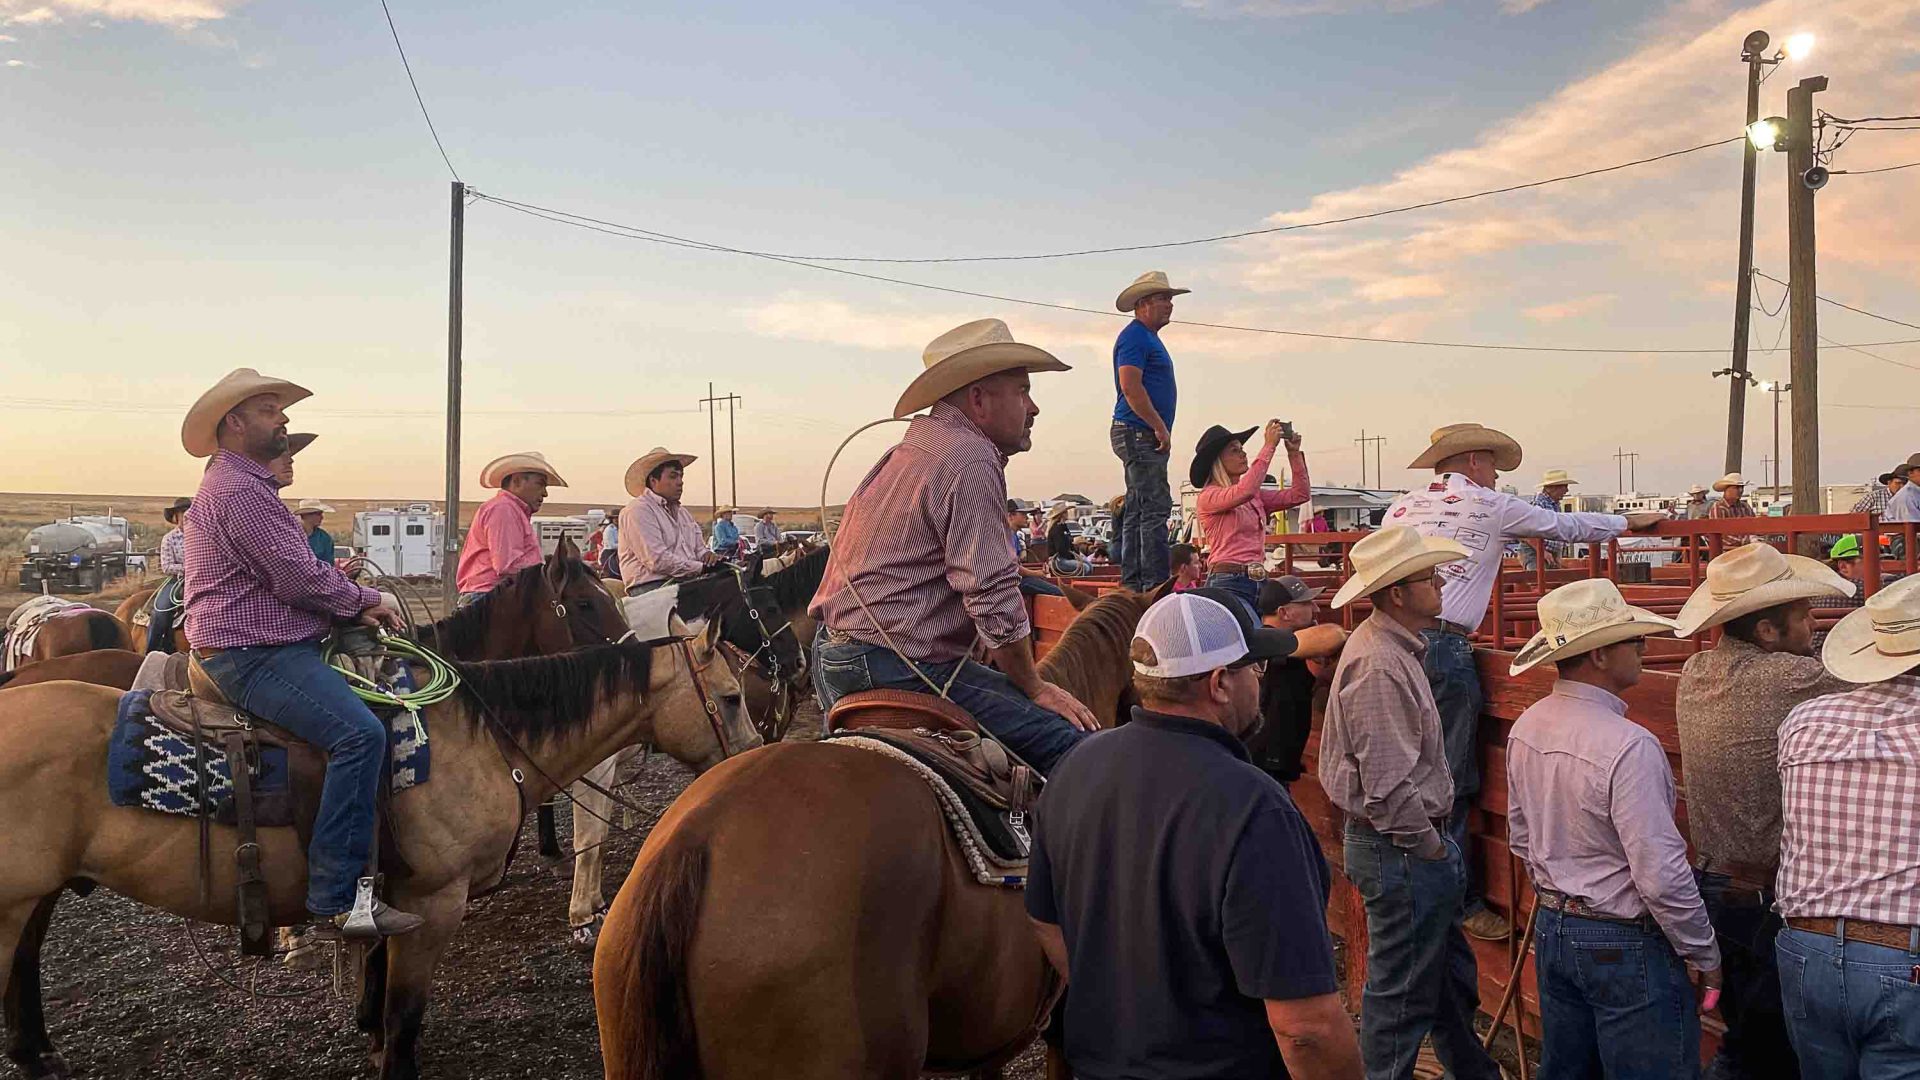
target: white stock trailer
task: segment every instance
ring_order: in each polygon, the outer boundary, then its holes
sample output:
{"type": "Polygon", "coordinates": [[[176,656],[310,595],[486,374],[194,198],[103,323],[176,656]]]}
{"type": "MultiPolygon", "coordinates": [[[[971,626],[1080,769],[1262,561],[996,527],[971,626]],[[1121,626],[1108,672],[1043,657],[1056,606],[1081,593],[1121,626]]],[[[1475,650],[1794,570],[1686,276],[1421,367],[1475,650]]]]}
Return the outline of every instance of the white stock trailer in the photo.
{"type": "Polygon", "coordinates": [[[354,517],[353,544],[357,551],[384,573],[398,577],[417,576],[440,576],[443,527],[443,517],[428,504],[416,503],[403,508],[383,508],[359,512],[354,517]]]}

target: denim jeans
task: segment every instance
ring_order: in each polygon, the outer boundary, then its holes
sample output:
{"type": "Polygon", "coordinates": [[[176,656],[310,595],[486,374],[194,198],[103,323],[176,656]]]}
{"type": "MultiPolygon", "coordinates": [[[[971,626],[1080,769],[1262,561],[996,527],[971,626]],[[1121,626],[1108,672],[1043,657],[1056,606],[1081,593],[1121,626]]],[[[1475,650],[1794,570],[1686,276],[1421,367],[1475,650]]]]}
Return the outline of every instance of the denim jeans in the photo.
{"type": "Polygon", "coordinates": [[[1455,1080],[1500,1080],[1499,1071],[1476,1037],[1473,1019],[1478,1006],[1477,964],[1461,927],[1462,868],[1457,847],[1448,839],[1446,858],[1426,861],[1364,824],[1349,820],[1344,837],[1344,870],[1364,900],[1368,935],[1367,976],[1361,1011],[1361,1046],[1367,1080],[1409,1080],[1422,1039],[1431,1034],[1437,1058],[1455,1080]]]}
{"type": "Polygon", "coordinates": [[[1467,810],[1481,787],[1477,749],[1477,727],[1485,701],[1470,640],[1457,634],[1435,628],[1420,633],[1428,648],[1422,661],[1442,724],[1445,753],[1454,784],[1456,799],[1450,819],[1450,836],[1461,850],[1467,881],[1463,910],[1468,917],[1486,908],[1477,866],[1477,855],[1467,837],[1467,810]]]}
{"type": "Polygon", "coordinates": [[[1064,596],[1063,590],[1056,584],[1046,578],[1023,575],[1019,579],[1019,590],[1026,595],[1039,595],[1064,596]]]}
{"type": "Polygon", "coordinates": [[[375,823],[376,799],[386,758],[388,737],[385,725],[351,692],[341,674],[325,663],[319,643],[229,649],[201,660],[202,667],[229,699],[242,709],[283,728],[327,753],[328,763],[308,854],[307,909],[318,916],[332,916],[350,909],[357,880],[367,869],[375,823]]]}
{"type": "Polygon", "coordinates": [[[184,599],[184,578],[179,575],[171,575],[162,581],[152,599],[145,651],[171,653],[173,649],[173,630],[184,599]]]}
{"type": "Polygon", "coordinates": [[[1543,1031],[1540,1076],[1618,1080],[1663,1080],[1700,1077],[1700,1024],[1687,968],[1657,926],[1647,923],[1622,923],[1565,914],[1542,907],[1536,928],[1535,961],[1543,1031]]]}
{"type": "Polygon", "coordinates": [[[1111,539],[1108,545],[1110,563],[1125,568],[1125,553],[1128,536],[1126,524],[1127,517],[1125,501],[1113,515],[1111,539]]]}
{"type": "Polygon", "coordinates": [[[1152,431],[1117,421],[1110,427],[1110,448],[1123,463],[1126,488],[1122,585],[1137,592],[1149,591],[1169,577],[1169,545],[1167,523],[1172,507],[1168,478],[1169,452],[1159,450],[1152,431]]]}
{"type": "Polygon", "coordinates": [[[1723,994],[1718,1009],[1727,1029],[1718,1052],[1704,1072],[1708,1080],[1796,1080],[1800,1075],[1782,1007],[1774,940],[1783,926],[1780,917],[1772,911],[1773,894],[1734,890],[1725,874],[1696,872],[1695,876],[1723,956],[1723,994]]]}
{"type": "Polygon", "coordinates": [[[1787,927],[1778,934],[1775,945],[1783,1006],[1802,1075],[1812,1080],[1908,1080],[1920,1077],[1920,988],[1913,973],[1920,967],[1920,952],[1846,940],[1787,927]]]}
{"type": "Polygon", "coordinates": [[[1205,583],[1207,587],[1222,589],[1235,595],[1245,602],[1248,613],[1258,622],[1259,618],[1257,607],[1260,589],[1260,584],[1244,573],[1226,574],[1215,573],[1208,576],[1205,583]]]}
{"type": "MultiPolygon", "coordinates": [[[[948,697],[1034,769],[1045,775],[1086,735],[1061,716],[1034,704],[1001,672],[976,662],[966,661],[916,664],[919,670],[936,685],[945,686],[958,665],[965,667],[951,685],[948,697]]],[[[932,693],[901,657],[885,646],[831,641],[824,623],[816,631],[813,654],[815,688],[823,715],[845,694],[875,689],[888,689],[932,693]]]]}

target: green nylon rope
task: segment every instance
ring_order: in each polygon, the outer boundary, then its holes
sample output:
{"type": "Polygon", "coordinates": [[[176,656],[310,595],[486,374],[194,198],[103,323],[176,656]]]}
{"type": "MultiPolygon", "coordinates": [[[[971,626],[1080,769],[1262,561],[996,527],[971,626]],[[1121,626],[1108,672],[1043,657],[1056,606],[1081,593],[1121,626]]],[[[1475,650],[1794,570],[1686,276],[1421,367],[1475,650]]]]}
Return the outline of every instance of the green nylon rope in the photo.
{"type": "Polygon", "coordinates": [[[404,693],[365,677],[349,668],[339,654],[337,644],[329,644],[327,662],[343,675],[353,693],[362,700],[371,704],[402,707],[413,713],[449,699],[460,685],[459,677],[446,660],[417,642],[378,631],[375,638],[388,654],[416,662],[428,670],[429,678],[425,686],[404,693]]]}

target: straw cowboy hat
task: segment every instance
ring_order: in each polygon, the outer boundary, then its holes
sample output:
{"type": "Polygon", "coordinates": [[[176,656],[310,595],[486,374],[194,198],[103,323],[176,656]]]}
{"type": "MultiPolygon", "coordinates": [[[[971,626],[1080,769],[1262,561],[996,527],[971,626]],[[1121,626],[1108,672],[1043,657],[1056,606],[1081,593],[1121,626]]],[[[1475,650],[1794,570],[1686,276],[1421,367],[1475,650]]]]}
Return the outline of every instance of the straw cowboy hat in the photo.
{"type": "Polygon", "coordinates": [[[923,371],[909,386],[896,404],[894,418],[904,418],[927,408],[949,394],[983,378],[1006,371],[1067,371],[1070,367],[1042,349],[1015,341],[1005,323],[997,319],[981,319],[958,326],[934,339],[923,349],[923,371]]]}
{"type": "Polygon", "coordinates": [[[1689,487],[1687,492],[1689,496],[1706,494],[1708,490],[1707,488],[1697,484],[1689,487]]]}
{"type": "Polygon", "coordinates": [[[1713,491],[1721,492],[1728,488],[1743,488],[1747,486],[1742,475],[1737,472],[1730,472],[1711,485],[1713,491]]]}
{"type": "Polygon", "coordinates": [[[1564,469],[1552,469],[1545,471],[1538,486],[1543,489],[1554,486],[1567,486],[1578,485],[1580,482],[1570,477],[1564,469]]]}
{"type": "Polygon", "coordinates": [[[1450,539],[1424,537],[1411,527],[1396,526],[1373,533],[1355,544],[1351,550],[1353,573],[1331,600],[1331,607],[1337,608],[1374,593],[1427,569],[1441,564],[1466,559],[1470,553],[1464,546],[1450,539]]]}
{"type": "Polygon", "coordinates": [[[1191,293],[1189,289],[1172,287],[1164,271],[1147,271],[1137,278],[1117,296],[1116,308],[1123,312],[1131,312],[1140,300],[1155,294],[1181,295],[1191,293]]]}
{"type": "Polygon", "coordinates": [[[1692,593],[1676,617],[1676,635],[1687,637],[1754,612],[1801,599],[1853,595],[1854,586],[1818,560],[1782,553],[1765,542],[1756,542],[1728,551],[1708,564],[1705,582],[1692,593]]]}
{"type": "Polygon", "coordinates": [[[547,478],[549,486],[560,487],[569,486],[540,452],[517,452],[504,455],[489,462],[481,471],[480,484],[487,488],[500,488],[507,477],[518,473],[535,472],[544,474],[547,478]]]}
{"type": "Polygon", "coordinates": [[[1229,442],[1238,441],[1244,446],[1248,440],[1259,428],[1250,428],[1240,432],[1232,432],[1217,424],[1206,429],[1196,444],[1195,456],[1190,466],[1189,479],[1194,488],[1204,488],[1209,481],[1214,464],[1229,442]]]}
{"type": "Polygon", "coordinates": [[[678,463],[683,471],[699,458],[695,455],[671,452],[663,447],[656,446],[633,462],[626,471],[624,481],[625,488],[630,495],[637,497],[646,491],[646,479],[654,469],[665,462],[672,461],[678,463]]]}
{"type": "Polygon", "coordinates": [[[222,419],[241,403],[255,396],[266,394],[274,395],[280,408],[284,409],[312,395],[310,390],[285,380],[264,376],[251,368],[238,368],[228,374],[200,396],[190,408],[182,425],[182,443],[187,453],[196,458],[212,457],[218,450],[217,432],[222,419]]]}
{"type": "Polygon", "coordinates": [[[1838,678],[1858,684],[1884,681],[1920,665],[1920,576],[1909,576],[1890,584],[1867,599],[1863,607],[1845,616],[1830,632],[1822,648],[1822,660],[1827,670],[1838,678]]]}
{"type": "Polygon", "coordinates": [[[176,499],[172,504],[163,510],[163,519],[170,524],[175,523],[178,517],[190,508],[192,499],[184,497],[176,499]]]}
{"type": "Polygon", "coordinates": [[[288,436],[288,448],[285,455],[291,457],[300,453],[314,442],[320,436],[315,433],[293,433],[288,436]]]}
{"type": "Polygon", "coordinates": [[[1413,469],[1431,469],[1451,456],[1474,451],[1489,451],[1494,454],[1496,471],[1509,472],[1518,468],[1522,460],[1522,448],[1514,439],[1502,432],[1473,423],[1447,425],[1432,432],[1429,447],[1406,468],[1413,469]]]}
{"type": "Polygon", "coordinates": [[[1518,652],[1510,668],[1510,676],[1520,674],[1540,664],[1570,658],[1612,644],[1674,630],[1676,622],[1626,603],[1616,585],[1607,579],[1585,579],[1560,586],[1541,597],[1536,608],[1541,628],[1518,652]]]}
{"type": "Polygon", "coordinates": [[[296,516],[303,516],[307,514],[329,514],[335,512],[334,508],[327,504],[316,499],[301,499],[296,508],[296,516]]]}

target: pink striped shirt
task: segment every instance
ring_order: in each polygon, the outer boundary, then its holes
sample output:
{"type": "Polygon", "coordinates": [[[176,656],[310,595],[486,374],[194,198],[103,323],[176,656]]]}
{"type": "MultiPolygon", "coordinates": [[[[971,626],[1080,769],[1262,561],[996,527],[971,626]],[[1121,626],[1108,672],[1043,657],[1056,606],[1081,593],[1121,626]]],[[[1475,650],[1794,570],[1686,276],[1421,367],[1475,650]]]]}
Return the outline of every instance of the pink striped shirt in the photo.
{"type": "Polygon", "coordinates": [[[1028,637],[1030,630],[1006,523],[1005,457],[961,411],[943,402],[911,422],[902,441],[883,455],[850,498],[821,584],[809,611],[831,629],[872,645],[885,645],[875,619],[910,659],[930,663],[950,662],[968,654],[977,634],[993,649],[1028,637]],[[850,578],[873,615],[869,617],[847,587],[850,578]]]}
{"type": "Polygon", "coordinates": [[[280,498],[270,468],[243,456],[221,449],[210,463],[187,516],[185,591],[187,599],[186,632],[193,647],[221,649],[283,644],[316,639],[327,633],[335,619],[350,619],[381,601],[379,591],[352,583],[334,566],[316,559],[302,526],[280,498]]]}
{"type": "Polygon", "coordinates": [[[541,547],[531,521],[531,509],[521,499],[503,489],[478,509],[465,538],[459,558],[456,581],[460,593],[482,593],[490,591],[504,579],[520,570],[543,561],[541,547]]]}
{"type": "Polygon", "coordinates": [[[1239,480],[1229,488],[1210,484],[1198,494],[1199,520],[1207,541],[1210,561],[1255,564],[1264,561],[1266,524],[1271,513],[1304,504],[1310,496],[1310,482],[1305,456],[1298,450],[1289,450],[1290,486],[1284,490],[1266,490],[1261,486],[1277,447],[1263,446],[1239,480]]]}

